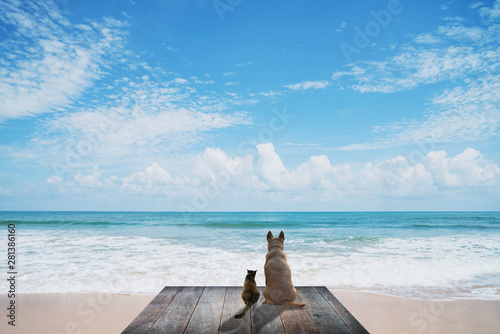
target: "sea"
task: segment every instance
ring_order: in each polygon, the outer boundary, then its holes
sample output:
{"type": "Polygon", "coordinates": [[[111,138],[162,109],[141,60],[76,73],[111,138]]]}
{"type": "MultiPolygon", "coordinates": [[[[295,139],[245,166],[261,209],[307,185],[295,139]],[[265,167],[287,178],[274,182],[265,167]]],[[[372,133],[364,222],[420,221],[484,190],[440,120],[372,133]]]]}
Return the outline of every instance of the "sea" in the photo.
{"type": "MultiPolygon", "coordinates": [[[[98,292],[132,294],[156,294],[165,286],[190,285],[208,285],[213,286],[242,285],[247,269],[257,270],[257,285],[265,285],[264,266],[267,249],[266,236],[269,230],[276,236],[283,230],[285,234],[285,247],[295,286],[319,285],[342,290],[364,291],[388,295],[428,299],[450,299],[465,298],[500,299],[500,212],[195,212],[191,213],[173,212],[0,212],[0,236],[2,252],[7,252],[8,224],[15,224],[17,289],[19,293],[73,293],[98,292]]],[[[8,270],[6,253],[1,262],[0,269],[6,278],[8,270]]]]}

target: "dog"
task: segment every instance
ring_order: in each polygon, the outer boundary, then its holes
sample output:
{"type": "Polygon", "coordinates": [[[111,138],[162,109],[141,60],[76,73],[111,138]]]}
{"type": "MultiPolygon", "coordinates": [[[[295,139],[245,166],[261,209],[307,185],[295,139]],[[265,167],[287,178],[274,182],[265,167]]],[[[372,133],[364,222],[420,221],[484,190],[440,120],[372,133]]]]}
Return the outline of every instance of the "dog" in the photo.
{"type": "Polygon", "coordinates": [[[266,285],[263,291],[265,299],[264,303],[272,305],[293,305],[303,307],[305,304],[295,302],[297,297],[297,292],[292,283],[290,267],[287,262],[287,257],[284,251],[284,242],[285,238],[283,230],[281,231],[279,237],[275,238],[270,230],[267,235],[268,247],[268,251],[264,268],[266,285]]]}

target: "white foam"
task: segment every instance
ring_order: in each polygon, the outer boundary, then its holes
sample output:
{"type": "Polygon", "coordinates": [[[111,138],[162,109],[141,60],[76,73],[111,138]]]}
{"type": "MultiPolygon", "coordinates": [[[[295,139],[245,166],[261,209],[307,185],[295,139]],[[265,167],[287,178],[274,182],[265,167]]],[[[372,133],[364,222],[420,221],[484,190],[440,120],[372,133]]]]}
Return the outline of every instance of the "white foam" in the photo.
{"type": "MultiPolygon", "coordinates": [[[[184,243],[171,239],[140,237],[107,236],[89,233],[81,234],[58,231],[24,231],[18,250],[19,291],[25,293],[72,292],[156,293],[167,285],[242,285],[247,269],[257,269],[257,283],[263,285],[265,281],[263,270],[266,248],[263,242],[255,240],[240,249],[229,249],[222,238],[219,245],[204,246],[184,243]]],[[[418,295],[427,290],[432,298],[442,292],[449,296],[462,296],[480,298],[500,298],[500,236],[450,236],[443,237],[400,239],[396,238],[385,238],[374,241],[349,244],[349,239],[341,242],[319,240],[315,241],[297,240],[285,243],[295,285],[318,285],[369,290],[401,295],[418,295]]]]}

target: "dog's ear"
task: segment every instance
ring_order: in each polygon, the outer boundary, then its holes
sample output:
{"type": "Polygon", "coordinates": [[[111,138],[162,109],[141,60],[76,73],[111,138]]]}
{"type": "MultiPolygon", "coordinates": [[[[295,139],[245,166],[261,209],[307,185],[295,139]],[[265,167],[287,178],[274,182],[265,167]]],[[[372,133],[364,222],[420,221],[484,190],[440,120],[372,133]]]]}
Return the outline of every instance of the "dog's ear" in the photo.
{"type": "Polygon", "coordinates": [[[283,231],[281,231],[279,235],[279,239],[282,239],[284,241],[285,240],[285,236],[283,231]]]}
{"type": "Polygon", "coordinates": [[[269,240],[273,238],[273,235],[271,231],[269,231],[267,235],[267,240],[269,240]]]}

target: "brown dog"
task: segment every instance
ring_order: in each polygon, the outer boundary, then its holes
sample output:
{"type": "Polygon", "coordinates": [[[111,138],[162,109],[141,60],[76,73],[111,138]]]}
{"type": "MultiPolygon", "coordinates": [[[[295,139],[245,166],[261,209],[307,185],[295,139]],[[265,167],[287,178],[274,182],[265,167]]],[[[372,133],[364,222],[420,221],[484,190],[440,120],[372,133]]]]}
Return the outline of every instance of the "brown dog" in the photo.
{"type": "Polygon", "coordinates": [[[267,235],[268,247],[268,252],[266,256],[266,261],[264,269],[265,273],[266,285],[263,291],[265,299],[264,303],[275,305],[284,305],[282,304],[301,306],[305,306],[305,304],[295,302],[297,296],[297,292],[292,283],[290,267],[287,262],[287,257],[284,251],[284,242],[285,236],[282,230],[278,238],[273,237],[272,231],[269,231],[267,235]]]}

